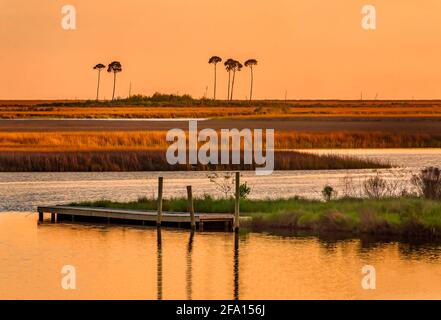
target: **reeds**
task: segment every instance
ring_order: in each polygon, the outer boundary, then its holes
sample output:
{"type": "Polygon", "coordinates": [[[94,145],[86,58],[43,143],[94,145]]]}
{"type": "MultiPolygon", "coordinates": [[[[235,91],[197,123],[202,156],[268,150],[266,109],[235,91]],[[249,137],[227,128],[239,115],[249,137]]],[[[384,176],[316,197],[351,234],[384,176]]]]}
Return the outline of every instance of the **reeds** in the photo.
{"type": "MultiPolygon", "coordinates": [[[[196,170],[200,171],[223,170],[254,170],[256,165],[171,165],[167,163],[165,150],[149,150],[147,151],[90,151],[68,152],[0,152],[0,171],[5,172],[68,172],[137,171],[179,171],[196,170]]],[[[307,153],[283,152],[275,152],[275,170],[312,170],[321,169],[325,170],[342,169],[386,168],[390,165],[369,160],[364,160],[351,157],[343,157],[331,155],[316,155],[307,153]]]]}
{"type": "Polygon", "coordinates": [[[109,151],[116,150],[141,150],[164,149],[170,145],[166,140],[166,131],[112,132],[101,131],[99,132],[22,132],[0,133],[0,151],[31,151],[35,152],[50,151],[66,152],[67,151],[94,151],[105,150],[109,151]]]}
{"type": "Polygon", "coordinates": [[[330,148],[338,149],[339,148],[404,148],[420,148],[441,147],[441,135],[423,134],[391,133],[389,132],[343,132],[302,133],[298,132],[280,132],[276,134],[275,142],[276,148],[280,149],[287,148],[295,149],[330,148]]]}
{"type": "MultiPolygon", "coordinates": [[[[8,132],[0,133],[0,151],[32,151],[36,152],[49,151],[63,152],[68,151],[133,150],[152,150],[165,149],[171,144],[166,139],[166,131],[102,131],[100,132],[8,132]]],[[[316,133],[304,133],[292,131],[275,131],[275,149],[280,150],[324,148],[410,148],[441,147],[441,136],[426,134],[394,134],[383,132],[338,132],[316,133]]]]}

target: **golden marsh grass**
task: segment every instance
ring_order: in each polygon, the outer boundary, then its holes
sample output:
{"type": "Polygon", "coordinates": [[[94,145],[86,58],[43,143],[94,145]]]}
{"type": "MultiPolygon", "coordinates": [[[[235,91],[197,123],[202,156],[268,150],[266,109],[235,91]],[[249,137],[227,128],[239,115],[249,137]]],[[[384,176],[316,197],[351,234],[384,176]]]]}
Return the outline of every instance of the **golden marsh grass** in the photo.
{"type": "MultiPolygon", "coordinates": [[[[6,132],[0,133],[0,151],[7,152],[45,152],[92,151],[151,150],[165,150],[171,143],[166,141],[166,131],[127,131],[121,132],[113,131],[83,132],[6,132]]],[[[304,133],[292,131],[275,132],[275,149],[280,150],[319,148],[408,148],[441,147],[441,136],[426,134],[396,134],[377,132],[336,132],[314,133],[304,133]]]]}

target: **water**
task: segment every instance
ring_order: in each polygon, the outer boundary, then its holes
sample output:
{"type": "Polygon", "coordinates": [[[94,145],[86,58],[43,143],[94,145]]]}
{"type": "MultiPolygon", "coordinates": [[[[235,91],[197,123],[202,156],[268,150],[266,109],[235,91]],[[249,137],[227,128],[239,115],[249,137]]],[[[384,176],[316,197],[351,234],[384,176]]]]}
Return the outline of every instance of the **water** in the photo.
{"type": "MultiPolygon", "coordinates": [[[[437,244],[412,244],[395,241],[374,241],[370,239],[347,239],[333,240],[315,237],[285,236],[251,232],[242,234],[237,239],[233,233],[196,232],[192,237],[188,230],[164,229],[160,235],[160,246],[156,229],[119,226],[97,226],[74,224],[36,224],[35,205],[99,199],[127,200],[135,199],[139,196],[153,196],[156,188],[156,176],[165,176],[165,196],[185,195],[185,186],[190,183],[198,194],[211,193],[217,190],[208,180],[205,173],[1,173],[0,178],[0,299],[131,299],[361,299],[424,299],[441,299],[441,273],[440,262],[441,246],[437,244]],[[64,265],[75,266],[77,274],[77,289],[66,291],[61,288],[61,270],[64,265]],[[362,275],[361,270],[365,264],[376,267],[377,290],[364,290],[361,286],[362,275]]],[[[277,172],[272,176],[256,178],[252,173],[246,173],[244,178],[253,186],[252,197],[275,197],[302,194],[315,197],[325,182],[337,183],[347,175],[360,178],[375,174],[373,170],[277,172]]],[[[425,166],[441,163],[441,152],[437,150],[426,150],[416,154],[381,151],[364,151],[366,156],[392,160],[407,166],[397,171],[414,172],[425,166]]],[[[392,180],[397,174],[388,172],[392,180]]]]}
{"type": "Polygon", "coordinates": [[[416,246],[395,242],[371,243],[358,240],[325,241],[314,237],[284,237],[253,233],[240,235],[235,246],[235,236],[231,233],[212,233],[196,232],[192,239],[189,231],[164,229],[161,233],[161,247],[158,246],[158,236],[155,228],[110,227],[62,224],[52,225],[48,224],[38,225],[35,216],[11,213],[0,215],[0,299],[239,299],[357,299],[418,298],[441,299],[441,288],[440,247],[433,245],[416,246]],[[66,291],[61,288],[61,270],[64,265],[75,266],[77,278],[77,289],[66,291]],[[374,265],[377,275],[377,290],[364,290],[361,286],[362,275],[361,268],[365,265],[374,265]]]}
{"type": "MultiPolygon", "coordinates": [[[[95,173],[0,173],[0,212],[9,211],[26,211],[35,210],[36,206],[68,203],[74,201],[82,201],[106,199],[121,201],[135,200],[140,197],[154,197],[157,189],[157,176],[164,176],[164,197],[186,196],[186,185],[192,184],[196,197],[205,194],[222,195],[214,184],[210,182],[205,172],[140,172],[102,173],[95,173]]],[[[363,181],[367,178],[379,173],[390,180],[399,182],[404,187],[412,188],[409,183],[411,176],[419,171],[423,166],[441,166],[441,149],[420,149],[418,150],[342,150],[308,151],[312,152],[353,154],[362,157],[381,159],[401,167],[390,170],[342,170],[292,171],[278,171],[269,176],[255,176],[254,172],[244,172],[243,180],[248,182],[252,190],[250,198],[274,198],[296,196],[315,198],[321,198],[321,191],[325,185],[332,185],[341,195],[344,191],[345,183],[343,178],[352,177],[354,189],[359,190],[363,181]]]]}
{"type": "Polygon", "coordinates": [[[400,149],[327,149],[304,150],[300,150],[317,154],[351,155],[368,159],[388,162],[396,166],[405,167],[415,169],[430,166],[441,166],[441,148],[411,149],[400,149]]]}

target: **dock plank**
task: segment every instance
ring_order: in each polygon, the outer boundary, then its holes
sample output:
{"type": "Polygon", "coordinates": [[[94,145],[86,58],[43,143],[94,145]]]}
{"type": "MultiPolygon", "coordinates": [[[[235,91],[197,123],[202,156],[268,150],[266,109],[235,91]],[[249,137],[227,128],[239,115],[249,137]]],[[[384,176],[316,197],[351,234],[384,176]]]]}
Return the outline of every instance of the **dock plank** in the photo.
{"type": "MultiPolygon", "coordinates": [[[[146,221],[154,222],[157,218],[157,211],[149,211],[126,209],[99,208],[95,207],[87,207],[65,206],[58,205],[56,206],[39,206],[36,210],[40,213],[46,213],[77,216],[92,217],[129,220],[146,221]]],[[[207,222],[234,222],[234,214],[216,213],[195,213],[195,221],[204,223],[207,222]]],[[[170,212],[164,211],[162,214],[162,221],[166,222],[185,223],[191,223],[191,218],[189,212],[170,212]]]]}

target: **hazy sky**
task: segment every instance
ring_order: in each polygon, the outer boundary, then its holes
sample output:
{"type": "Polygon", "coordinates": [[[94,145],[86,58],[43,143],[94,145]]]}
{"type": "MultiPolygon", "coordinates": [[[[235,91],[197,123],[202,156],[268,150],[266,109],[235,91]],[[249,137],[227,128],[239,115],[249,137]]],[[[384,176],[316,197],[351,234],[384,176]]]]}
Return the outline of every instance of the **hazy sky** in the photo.
{"type": "MultiPolygon", "coordinates": [[[[0,81],[0,99],[95,98],[96,74],[92,68],[97,62],[107,64],[113,60],[120,60],[124,68],[117,81],[117,96],[126,96],[132,81],[132,93],[151,94],[156,91],[167,93],[187,93],[200,98],[208,87],[208,95],[212,94],[213,68],[206,63],[211,54],[242,61],[253,57],[260,62],[255,69],[255,98],[284,98],[286,90],[290,99],[309,98],[359,98],[361,90],[366,98],[413,98],[441,98],[441,0],[171,0],[0,0],[0,59],[2,66],[0,81]],[[361,28],[361,9],[364,4],[374,4],[377,10],[377,31],[366,31],[361,28]],[[67,4],[75,5],[77,12],[77,30],[67,31],[61,28],[61,8],[67,4]]],[[[245,68],[237,76],[236,97],[241,99],[247,96],[249,89],[249,70],[245,68]]],[[[218,75],[218,97],[226,98],[227,74],[219,64],[218,75]]],[[[102,76],[102,97],[111,98],[112,77],[105,71],[102,76]]]]}

